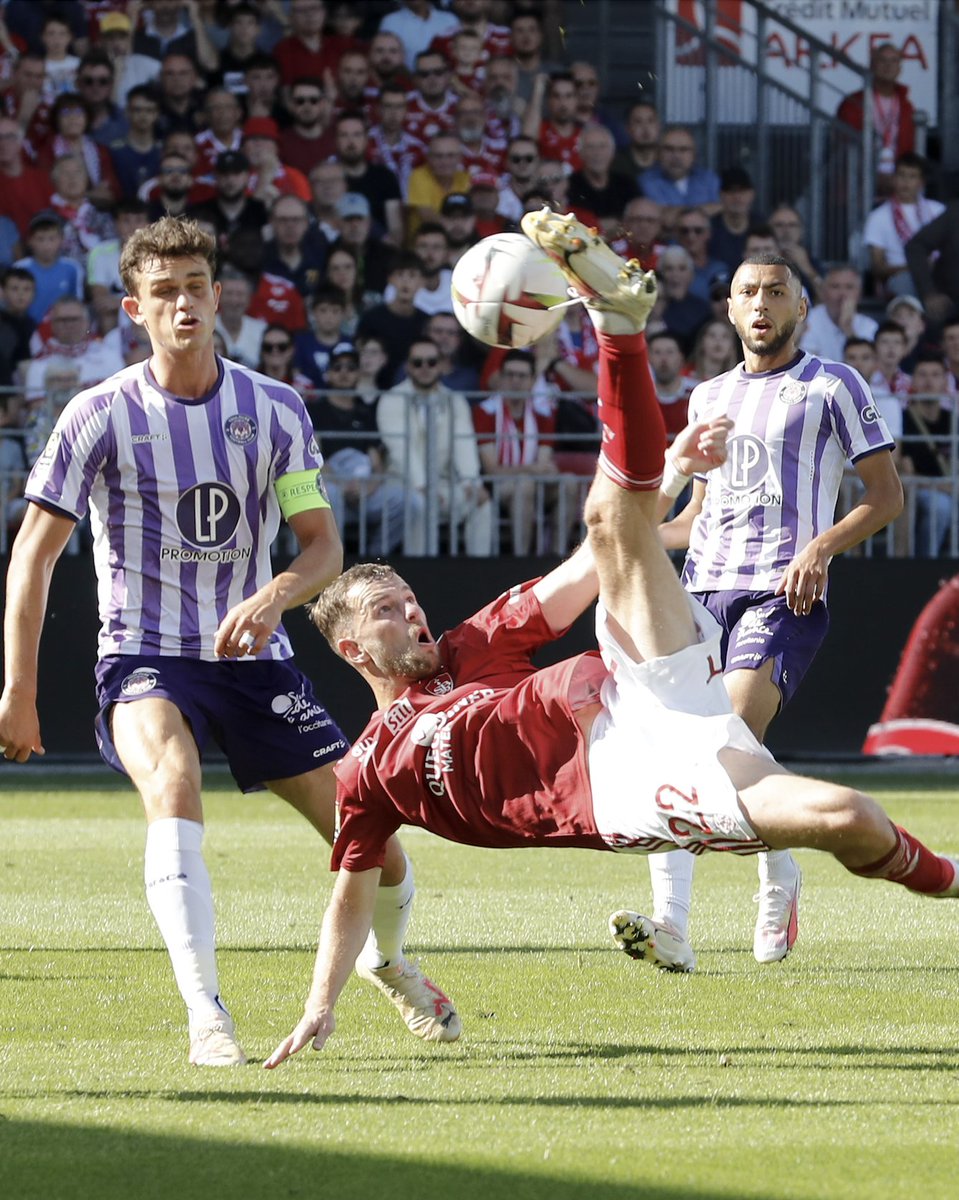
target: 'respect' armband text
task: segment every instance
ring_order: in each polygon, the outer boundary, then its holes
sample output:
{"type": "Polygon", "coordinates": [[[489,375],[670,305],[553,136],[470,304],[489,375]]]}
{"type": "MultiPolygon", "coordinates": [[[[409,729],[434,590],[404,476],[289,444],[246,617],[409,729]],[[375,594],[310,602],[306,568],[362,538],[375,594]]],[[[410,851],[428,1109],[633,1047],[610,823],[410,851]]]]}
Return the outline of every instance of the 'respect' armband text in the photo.
{"type": "Polygon", "coordinates": [[[326,493],[319,468],[289,473],[276,481],[274,486],[283,516],[287,520],[301,512],[322,508],[330,508],[330,503],[326,493]]]}

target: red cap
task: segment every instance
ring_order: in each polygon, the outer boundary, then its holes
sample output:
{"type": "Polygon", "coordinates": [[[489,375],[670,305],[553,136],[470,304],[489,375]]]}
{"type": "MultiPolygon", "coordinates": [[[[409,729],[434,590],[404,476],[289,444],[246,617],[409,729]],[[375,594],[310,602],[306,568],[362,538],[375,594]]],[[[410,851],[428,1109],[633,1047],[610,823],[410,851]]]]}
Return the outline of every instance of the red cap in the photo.
{"type": "Polygon", "coordinates": [[[271,117],[256,117],[248,119],[243,127],[243,139],[254,137],[266,138],[275,141],[279,141],[279,130],[277,124],[271,117]]]}
{"type": "Polygon", "coordinates": [[[484,188],[495,190],[499,190],[499,182],[496,176],[489,172],[479,172],[471,177],[471,189],[484,188]]]}

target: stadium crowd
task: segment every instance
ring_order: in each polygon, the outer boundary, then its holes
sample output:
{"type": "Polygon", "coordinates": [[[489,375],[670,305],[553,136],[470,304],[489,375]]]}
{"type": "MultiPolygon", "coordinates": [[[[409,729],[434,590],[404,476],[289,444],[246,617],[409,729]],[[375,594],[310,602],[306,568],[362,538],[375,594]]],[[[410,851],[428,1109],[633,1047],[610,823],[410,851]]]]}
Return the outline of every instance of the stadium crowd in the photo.
{"type": "MultiPolygon", "coordinates": [[[[616,251],[658,272],[661,294],[647,327],[655,386],[671,434],[683,428],[691,388],[734,366],[742,352],[726,311],[729,280],[745,254],[778,251],[797,266],[810,304],[800,347],[858,370],[897,442],[896,459],[913,499],[882,548],[888,553],[948,554],[954,524],[955,399],[959,384],[959,202],[925,195],[932,168],[915,150],[915,126],[896,47],[878,46],[871,64],[879,172],[875,206],[861,232],[863,262],[819,263],[805,244],[801,196],[780,196],[769,213],[757,211],[754,183],[741,163],[701,163],[695,130],[665,124],[650,98],[619,107],[605,96],[594,64],[570,60],[561,35],[563,0],[284,0],[8,0],[0,5],[0,549],[22,519],[22,485],[64,404],[76,391],[150,355],[149,340],[120,307],[119,252],[133,232],[164,214],[192,216],[218,240],[220,264],[219,350],[225,357],[296,386],[305,398],[326,458],[331,498],[349,550],[433,554],[442,544],[472,555],[567,551],[579,534],[579,512],[600,444],[595,398],[599,346],[587,310],[572,305],[558,329],[527,352],[490,350],[464,335],[452,313],[451,269],[482,236],[517,230],[523,214],[548,205],[600,229],[616,251]]],[[[862,92],[844,99],[839,117],[862,126],[862,92]]]]}

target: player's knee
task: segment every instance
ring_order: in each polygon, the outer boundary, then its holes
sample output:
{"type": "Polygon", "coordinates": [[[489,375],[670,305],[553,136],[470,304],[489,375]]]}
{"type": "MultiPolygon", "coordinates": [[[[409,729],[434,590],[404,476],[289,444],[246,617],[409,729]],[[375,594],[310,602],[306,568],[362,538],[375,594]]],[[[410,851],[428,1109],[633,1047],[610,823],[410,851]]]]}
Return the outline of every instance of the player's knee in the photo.
{"type": "Polygon", "coordinates": [[[873,833],[878,823],[886,820],[881,808],[866,795],[852,788],[836,785],[829,785],[826,802],[829,823],[833,833],[839,839],[855,840],[873,833]]]}

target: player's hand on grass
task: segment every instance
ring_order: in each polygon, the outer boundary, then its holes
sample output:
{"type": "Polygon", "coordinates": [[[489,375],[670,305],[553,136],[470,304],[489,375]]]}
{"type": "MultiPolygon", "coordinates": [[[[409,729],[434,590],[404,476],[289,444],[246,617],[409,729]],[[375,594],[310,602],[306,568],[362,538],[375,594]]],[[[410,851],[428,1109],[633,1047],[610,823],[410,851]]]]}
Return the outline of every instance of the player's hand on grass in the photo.
{"type": "Polygon", "coordinates": [[[787,567],[776,590],[776,594],[785,596],[789,609],[797,615],[808,615],[816,601],[823,598],[826,587],[829,557],[819,549],[813,540],[797,554],[787,567]]]}
{"type": "Polygon", "coordinates": [[[708,421],[688,424],[675,438],[669,450],[669,454],[680,473],[687,476],[711,470],[725,462],[727,453],[727,441],[734,424],[728,417],[719,417],[708,421]]]}
{"type": "Polygon", "coordinates": [[[305,1014],[292,1033],[280,1043],[263,1064],[265,1069],[273,1069],[311,1042],[315,1050],[321,1050],[336,1026],[332,1012],[324,1012],[317,1014],[305,1014]]]}

